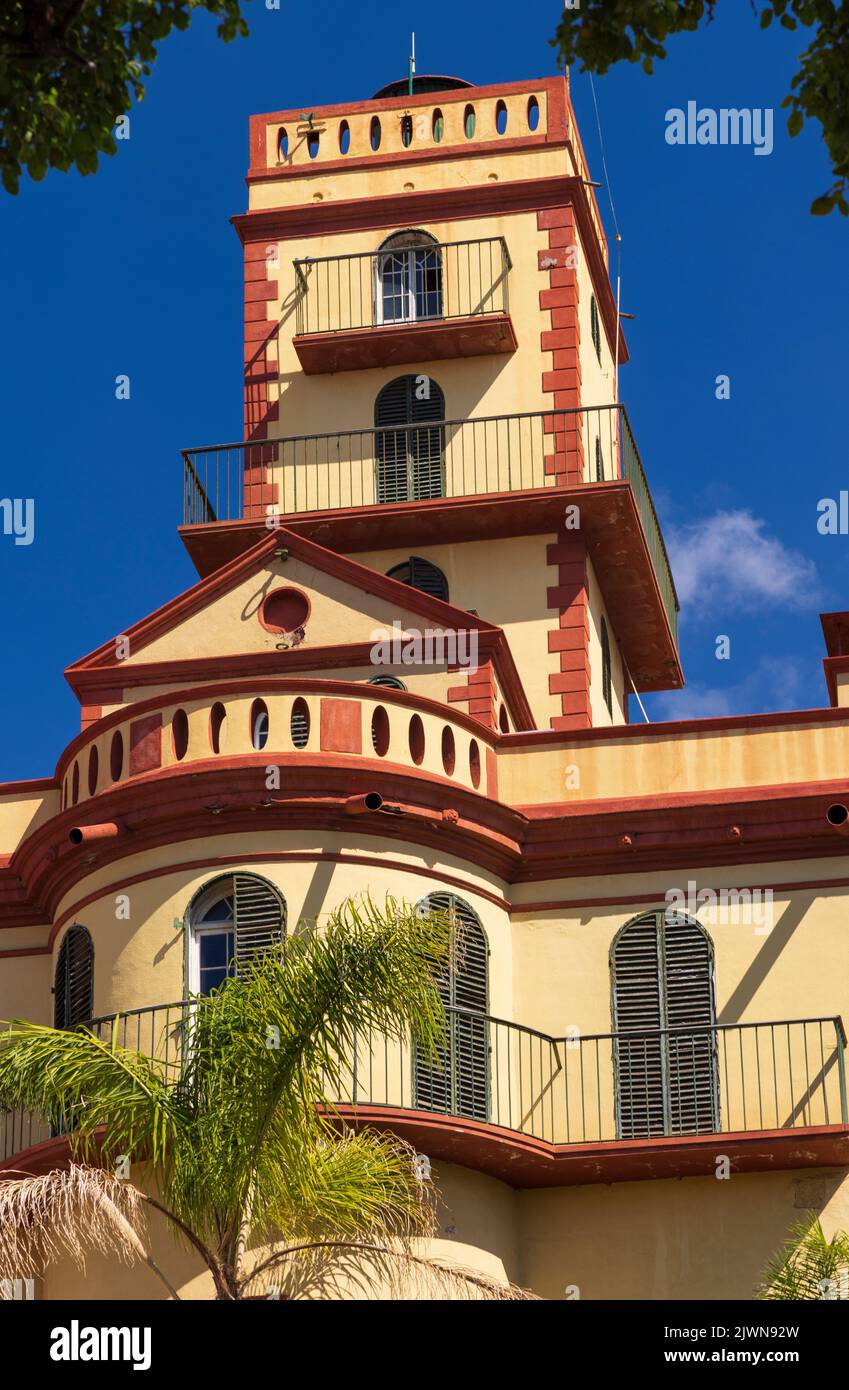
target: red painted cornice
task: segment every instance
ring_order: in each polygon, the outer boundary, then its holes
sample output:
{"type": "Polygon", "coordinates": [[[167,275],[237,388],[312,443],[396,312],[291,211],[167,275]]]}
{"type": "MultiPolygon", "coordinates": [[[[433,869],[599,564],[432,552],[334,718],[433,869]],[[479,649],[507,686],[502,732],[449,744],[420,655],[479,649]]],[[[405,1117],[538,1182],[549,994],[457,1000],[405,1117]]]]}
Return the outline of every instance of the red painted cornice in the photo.
{"type": "MultiPolygon", "coordinates": [[[[373,789],[403,813],[377,812],[357,818],[357,833],[375,839],[379,846],[404,844],[435,851],[489,871],[503,883],[628,874],[659,870],[684,873],[705,865],[765,864],[805,858],[846,858],[846,840],[826,823],[826,810],[832,801],[849,799],[848,779],[821,783],[515,809],[419,769],[360,757],[297,753],[274,756],[284,772],[282,791],[274,796],[259,796],[257,769],[266,765],[267,752],[174,765],[128,780],[53,818],[25,841],[0,875],[0,889],[16,874],[41,922],[53,919],[58,904],[88,873],[129,856],[192,839],[208,840],[220,834],[314,830],[328,832],[351,831],[343,804],[349,796],[373,789]],[[68,845],[70,826],[117,820],[127,828],[122,835],[79,850],[68,845]],[[459,815],[455,825],[441,818],[447,807],[459,815]]],[[[0,892],[0,925],[24,925],[19,907],[0,892]]]]}
{"type": "Polygon", "coordinates": [[[544,745],[568,747],[575,743],[599,743],[632,739],[650,741],[677,738],[685,735],[717,732],[732,735],[751,730],[787,727],[794,728],[819,723],[827,724],[849,722],[849,707],[832,708],[824,707],[804,710],[773,711],[749,714],[714,716],[681,720],[592,727],[565,732],[547,729],[530,733],[522,731],[502,736],[501,743],[506,747],[534,747],[544,745]]]}
{"type": "MultiPolygon", "coordinates": [[[[255,684],[260,680],[296,678],[294,673],[319,670],[331,671],[353,666],[374,669],[371,654],[374,642],[364,642],[312,647],[302,646],[284,651],[248,652],[209,658],[189,658],[75,671],[72,684],[81,701],[87,704],[122,703],[124,688],[174,684],[176,697],[189,698],[182,686],[219,686],[220,682],[241,679],[255,684]],[[120,675],[119,700],[112,698],[120,675]]],[[[515,725],[531,729],[534,719],[507,641],[501,628],[479,629],[478,650],[480,662],[491,661],[515,725]]],[[[73,742],[77,748],[95,726],[90,725],[73,742]]],[[[444,717],[450,710],[437,702],[427,702],[444,717]]],[[[112,724],[127,716],[127,708],[108,717],[112,724]]],[[[362,686],[348,682],[345,690],[353,689],[362,697],[362,686]]],[[[329,694],[330,681],[328,677],[320,689],[329,694]]],[[[97,720],[97,734],[108,726],[97,720]]],[[[155,708],[155,702],[149,700],[144,708],[155,708]]],[[[144,707],[134,702],[132,712],[144,707]]],[[[55,778],[45,784],[55,788],[55,778]]],[[[475,720],[475,734],[480,731],[475,720]]]]}
{"type": "Polygon", "coordinates": [[[396,1107],[361,1105],[340,1105],[337,1110],[349,1122],[390,1129],[433,1158],[481,1171],[519,1189],[715,1175],[717,1146],[729,1157],[732,1173],[753,1172],[849,1164],[849,1126],[842,1124],[717,1134],[559,1144],[482,1121],[396,1107]]]}

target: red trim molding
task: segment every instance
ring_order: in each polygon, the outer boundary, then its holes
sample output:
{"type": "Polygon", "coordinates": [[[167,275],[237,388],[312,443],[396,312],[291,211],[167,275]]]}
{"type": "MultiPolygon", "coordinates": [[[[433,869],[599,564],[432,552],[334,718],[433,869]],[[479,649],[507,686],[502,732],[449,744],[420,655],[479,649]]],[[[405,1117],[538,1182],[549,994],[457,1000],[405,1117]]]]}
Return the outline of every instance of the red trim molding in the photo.
{"type": "Polygon", "coordinates": [[[485,1122],[392,1107],[362,1105],[339,1107],[340,1114],[353,1123],[392,1130],[429,1157],[481,1171],[517,1189],[626,1182],[715,1175],[717,1152],[729,1157],[732,1173],[755,1172],[849,1165],[849,1126],[837,1125],[761,1131],[558,1145],[485,1122]]]}
{"type": "MultiPolygon", "coordinates": [[[[549,329],[541,334],[540,345],[543,354],[552,353],[552,369],[542,373],[542,390],[551,395],[554,409],[575,409],[581,406],[579,290],[575,260],[578,248],[578,234],[574,205],[570,202],[566,206],[536,212],[538,229],[548,233],[548,251],[539,252],[538,263],[547,287],[540,291],[540,308],[549,315],[549,329]]],[[[553,432],[553,453],[546,461],[546,471],[554,474],[556,486],[582,482],[584,477],[583,439],[581,430],[576,430],[574,439],[576,449],[567,451],[565,437],[553,432]]]]}
{"type": "MultiPolygon", "coordinates": [[[[559,1145],[485,1122],[398,1107],[366,1105],[339,1105],[338,1116],[354,1126],[393,1131],[433,1159],[463,1166],[489,1175],[514,1188],[541,1188],[707,1176],[715,1175],[717,1152],[728,1156],[733,1173],[776,1171],[824,1167],[842,1167],[849,1164],[849,1127],[842,1125],[559,1145]]],[[[41,1174],[64,1166],[70,1159],[68,1137],[58,1137],[33,1145],[0,1163],[0,1173],[41,1174]]]]}
{"type": "MultiPolygon", "coordinates": [[[[497,688],[496,675],[491,660],[483,660],[475,670],[469,671],[466,683],[449,687],[447,694],[448,701],[452,704],[465,703],[469,713],[490,729],[495,730],[497,726],[496,709],[496,694],[497,688]]],[[[465,668],[450,668],[455,671],[461,671],[465,668]]]]}
{"type": "Polygon", "coordinates": [[[590,727],[591,723],[589,641],[590,635],[586,545],[582,532],[562,530],[555,543],[547,548],[548,563],[557,565],[558,583],[547,590],[548,607],[556,609],[558,614],[558,626],[548,633],[548,651],[559,655],[560,672],[549,676],[549,693],[560,696],[561,713],[550,720],[554,730],[567,730],[590,727]]]}
{"type": "MultiPolygon", "coordinates": [[[[246,440],[258,440],[267,438],[269,424],[278,420],[278,403],[269,399],[269,386],[279,382],[279,367],[277,351],[278,318],[276,312],[281,293],[277,272],[279,268],[279,245],[252,241],[244,243],[244,436],[246,440]],[[276,310],[272,318],[268,318],[267,307],[271,302],[276,310]]],[[[264,507],[277,501],[276,489],[268,481],[266,468],[259,464],[256,469],[246,469],[244,479],[246,516],[250,499],[260,515],[266,515],[264,507]]]]}
{"type": "Polygon", "coordinates": [[[419,322],[297,335],[292,341],[305,374],[318,374],[390,366],[399,364],[496,354],[511,354],[518,346],[510,315],[502,313],[485,313],[476,315],[426,322],[419,322]]]}

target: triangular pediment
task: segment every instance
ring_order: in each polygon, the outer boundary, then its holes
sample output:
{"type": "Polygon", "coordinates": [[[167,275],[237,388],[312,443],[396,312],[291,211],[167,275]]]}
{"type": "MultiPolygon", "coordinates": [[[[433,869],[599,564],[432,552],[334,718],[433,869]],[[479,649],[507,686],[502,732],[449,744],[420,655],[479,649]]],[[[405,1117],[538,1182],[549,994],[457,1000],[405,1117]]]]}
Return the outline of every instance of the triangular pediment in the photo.
{"type": "Polygon", "coordinates": [[[223,668],[237,658],[246,667],[255,655],[259,668],[268,669],[269,658],[279,674],[309,666],[314,652],[316,665],[331,671],[336,653],[339,667],[349,664],[352,650],[361,651],[395,632],[405,636],[435,630],[472,630],[490,639],[498,631],[476,617],[280,528],[227,565],[68,668],[65,675],[76,691],[112,680],[130,686],[137,671],[153,666],[178,681],[191,675],[197,663],[219,662],[223,668]]]}

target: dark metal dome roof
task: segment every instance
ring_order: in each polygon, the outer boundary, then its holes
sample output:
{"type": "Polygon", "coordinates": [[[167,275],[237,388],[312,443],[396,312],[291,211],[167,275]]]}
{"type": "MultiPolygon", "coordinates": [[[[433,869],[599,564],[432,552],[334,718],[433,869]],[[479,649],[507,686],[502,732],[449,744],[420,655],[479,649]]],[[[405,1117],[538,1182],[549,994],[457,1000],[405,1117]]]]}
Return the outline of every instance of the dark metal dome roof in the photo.
{"type": "MultiPolygon", "coordinates": [[[[465,80],[455,77],[435,75],[413,76],[413,94],[430,93],[461,88],[467,88],[473,85],[465,80]]],[[[372,99],[382,99],[409,94],[409,76],[384,86],[375,93],[372,99]]]]}

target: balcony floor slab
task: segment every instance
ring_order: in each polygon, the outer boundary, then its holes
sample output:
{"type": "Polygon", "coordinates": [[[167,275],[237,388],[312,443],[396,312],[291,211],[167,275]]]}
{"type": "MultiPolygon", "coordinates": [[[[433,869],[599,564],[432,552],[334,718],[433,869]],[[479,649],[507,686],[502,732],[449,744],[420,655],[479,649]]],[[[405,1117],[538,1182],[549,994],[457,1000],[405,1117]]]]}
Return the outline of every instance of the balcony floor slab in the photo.
{"type": "Polygon", "coordinates": [[[393,1107],[360,1105],[337,1107],[345,1118],[361,1126],[366,1124],[394,1131],[432,1159],[450,1162],[486,1173],[517,1189],[705,1176],[715,1176],[718,1155],[728,1156],[732,1173],[775,1171],[849,1165],[849,1124],[585,1143],[558,1144],[481,1121],[393,1107]]]}
{"type": "Polygon", "coordinates": [[[514,352],[518,345],[510,314],[492,313],[428,322],[409,322],[365,328],[295,335],[293,343],[305,374],[322,374],[389,366],[400,364],[514,352]]]}

